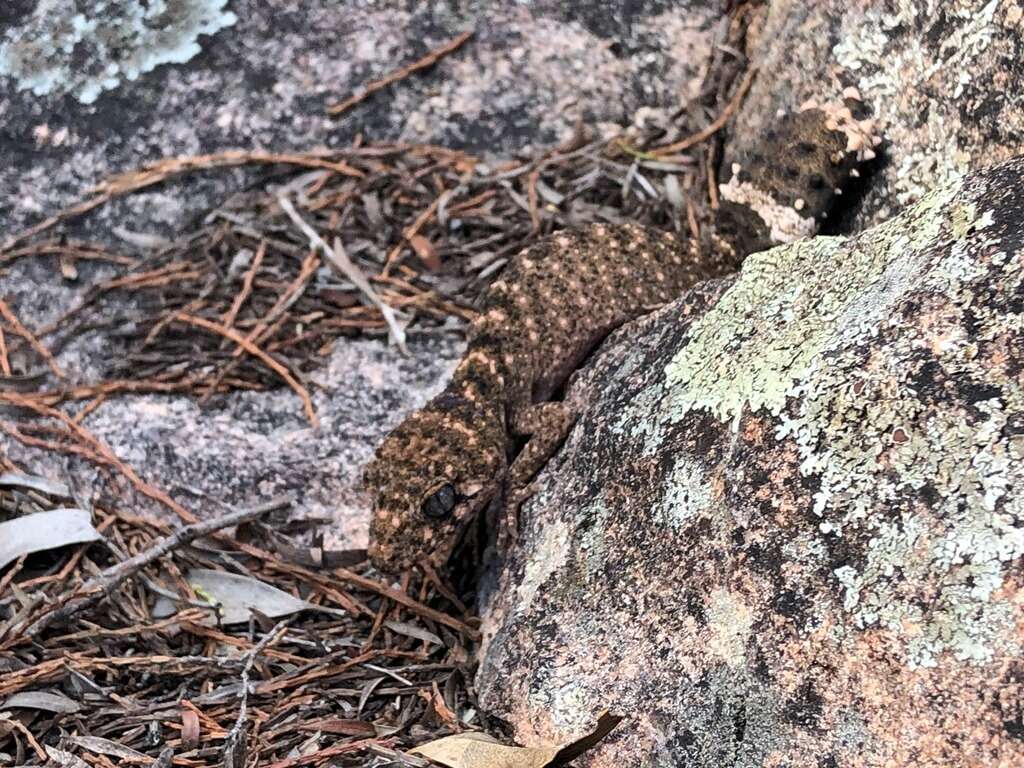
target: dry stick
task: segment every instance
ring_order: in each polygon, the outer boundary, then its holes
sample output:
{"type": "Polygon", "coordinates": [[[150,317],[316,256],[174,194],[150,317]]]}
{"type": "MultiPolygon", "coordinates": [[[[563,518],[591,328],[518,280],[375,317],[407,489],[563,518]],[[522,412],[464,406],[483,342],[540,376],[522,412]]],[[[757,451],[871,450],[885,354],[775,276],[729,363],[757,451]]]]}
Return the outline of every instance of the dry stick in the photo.
{"type": "Polygon", "coordinates": [[[314,409],[311,397],[305,387],[293,377],[287,368],[236,331],[202,317],[179,313],[173,318],[178,321],[222,335],[240,346],[247,352],[257,358],[279,375],[302,400],[307,417],[311,424],[316,429],[319,425],[319,421],[314,409]]]}
{"type": "Polygon", "coordinates": [[[714,141],[705,148],[705,159],[707,183],[707,188],[710,206],[713,211],[717,211],[719,207],[718,185],[713,161],[714,145],[714,141]]]}
{"type": "Polygon", "coordinates": [[[176,261],[159,268],[139,273],[134,273],[106,281],[99,286],[100,290],[107,291],[119,288],[133,288],[142,287],[151,282],[164,278],[194,277],[197,273],[187,271],[195,265],[185,261],[176,261]]]}
{"type": "Polygon", "coordinates": [[[328,747],[309,754],[290,757],[272,763],[268,768],[296,768],[300,766],[324,762],[329,758],[348,753],[362,750],[374,745],[383,745],[388,746],[394,743],[394,739],[388,738],[384,739],[372,738],[358,741],[345,743],[328,747]]]}
{"type": "Polygon", "coordinates": [[[240,699],[239,710],[235,723],[225,738],[223,749],[224,763],[225,768],[244,768],[247,761],[247,739],[244,731],[250,687],[249,676],[257,656],[271,645],[276,643],[285,632],[292,619],[288,618],[281,621],[252,648],[243,655],[244,663],[241,673],[240,699]]]}
{"type": "Polygon", "coordinates": [[[357,287],[369,302],[381,312],[395,342],[404,355],[409,353],[405,345],[405,333],[398,323],[394,310],[381,299],[363,274],[349,258],[343,249],[340,239],[335,238],[334,248],[330,247],[321,237],[301,216],[287,198],[279,195],[278,202],[282,209],[307,237],[312,247],[320,249],[327,257],[330,264],[357,287]]]}
{"type": "Polygon", "coordinates": [[[0,400],[29,409],[39,415],[56,419],[62,422],[81,440],[107,463],[113,466],[126,477],[137,490],[145,496],[164,505],[186,522],[191,523],[197,522],[198,518],[175,501],[163,491],[147,483],[127,464],[117,457],[109,447],[97,438],[83,426],[75,422],[71,417],[59,410],[46,405],[34,398],[10,392],[0,392],[0,400]]]}
{"type": "Polygon", "coordinates": [[[90,579],[77,591],[86,595],[71,598],[58,609],[42,616],[25,630],[24,635],[31,638],[36,636],[54,621],[65,621],[78,612],[109,596],[122,582],[159,558],[197,539],[228,527],[246,522],[291,504],[293,499],[286,497],[278,497],[256,507],[240,510],[206,521],[195,523],[184,527],[135,556],[109,567],[98,575],[90,579]]]}
{"type": "MultiPolygon", "coordinates": [[[[67,389],[39,391],[32,394],[33,399],[42,404],[52,406],[65,401],[76,401],[124,393],[169,393],[191,390],[199,379],[194,376],[175,382],[165,382],[150,380],[138,381],[117,379],[107,381],[97,385],[91,385],[67,389]]],[[[0,391],[0,403],[5,401],[6,393],[0,391]]]]}
{"type": "Polygon", "coordinates": [[[133,258],[106,252],[98,248],[93,248],[85,244],[77,246],[73,243],[64,244],[58,243],[41,243],[5,253],[0,259],[0,265],[10,263],[22,258],[52,255],[70,255],[77,259],[103,261],[128,267],[134,266],[138,261],[133,258]]]}
{"type": "Polygon", "coordinates": [[[733,97],[717,118],[704,129],[678,142],[649,150],[649,154],[656,156],[670,155],[687,149],[705,140],[721,129],[738,108],[743,98],[749,89],[757,73],[757,67],[750,67],[733,97]]]}
{"type": "MultiPolygon", "coordinates": [[[[319,267],[321,258],[314,251],[303,262],[298,276],[285,290],[264,317],[260,319],[246,337],[246,340],[258,346],[275,335],[277,331],[288,318],[283,315],[305,294],[309,280],[319,267]]],[[[238,347],[232,355],[233,359],[217,372],[207,390],[198,401],[200,406],[204,405],[220,386],[224,379],[232,373],[241,362],[242,348],[238,347]]],[[[224,323],[225,327],[231,328],[231,323],[224,323]]]]}
{"type": "Polygon", "coordinates": [[[295,564],[284,562],[268,552],[245,542],[231,541],[232,545],[247,554],[261,561],[268,567],[276,571],[302,577],[320,586],[333,587],[332,577],[336,577],[369,591],[397,602],[418,615],[449,627],[474,640],[480,640],[480,633],[459,619],[425,605],[406,594],[345,568],[336,568],[326,573],[319,573],[295,564]]]}
{"type": "Polygon", "coordinates": [[[9,585],[20,572],[29,554],[22,554],[4,577],[0,578],[0,597],[5,592],[9,585]]]}
{"type": "MultiPolygon", "coordinates": [[[[217,371],[212,379],[208,378],[201,383],[207,390],[201,395],[198,401],[199,406],[205,405],[221,386],[223,382],[242,362],[241,353],[243,349],[237,348],[232,359],[228,361],[227,365],[217,371]]],[[[283,315],[268,328],[261,323],[257,324],[256,328],[246,337],[247,341],[259,346],[274,336],[289,318],[283,315]]],[[[276,350],[268,346],[267,350],[268,354],[276,350]]]]}
{"type": "Polygon", "coordinates": [[[112,177],[93,188],[94,195],[44,220],[6,241],[0,248],[0,255],[9,250],[19,243],[37,235],[64,221],[78,217],[115,198],[161,183],[170,178],[199,170],[214,168],[235,167],[250,164],[278,164],[327,169],[359,179],[365,174],[346,163],[327,160],[313,153],[299,154],[278,154],[262,152],[228,151],[221,154],[164,158],[137,170],[112,177]]]}
{"type": "MultiPolygon", "coordinates": [[[[266,330],[271,326],[304,295],[310,279],[320,267],[320,258],[314,247],[310,254],[302,263],[299,273],[292,283],[288,285],[276,302],[256,324],[247,337],[248,341],[258,342],[266,330]]],[[[241,350],[236,350],[232,355],[237,358],[241,355],[241,350]]]]}
{"type": "Polygon", "coordinates": [[[428,607],[417,601],[404,592],[391,588],[344,568],[337,568],[330,572],[344,580],[363,588],[389,598],[421,616],[445,625],[462,633],[474,640],[480,640],[480,633],[463,622],[449,615],[428,607]]]}
{"type": "Polygon", "coordinates": [[[10,324],[12,331],[23,338],[46,362],[55,376],[61,379],[66,379],[65,375],[57,365],[50,351],[26,328],[22,324],[4,300],[0,297],[0,315],[10,324]]]}
{"type": "Polygon", "coordinates": [[[341,114],[367,98],[374,93],[383,89],[392,84],[401,80],[418,71],[431,67],[442,58],[452,53],[462,46],[473,34],[472,30],[462,34],[418,60],[395,71],[376,81],[370,83],[348,98],[327,108],[328,113],[335,116],[341,114]]]}
{"type": "Polygon", "coordinates": [[[8,720],[13,726],[17,730],[25,737],[37,755],[44,763],[49,761],[47,752],[42,747],[34,737],[30,730],[20,721],[12,719],[8,720]]]}
{"type": "Polygon", "coordinates": [[[12,370],[9,362],[8,353],[5,336],[2,325],[0,325],[0,372],[5,376],[10,377],[12,374],[12,370]]]}
{"type": "Polygon", "coordinates": [[[252,263],[243,280],[243,285],[242,289],[234,301],[230,309],[224,316],[222,321],[224,326],[228,328],[232,327],[240,309],[251,293],[254,278],[262,263],[266,250],[267,243],[266,239],[261,239],[260,244],[256,252],[252,263]]]}

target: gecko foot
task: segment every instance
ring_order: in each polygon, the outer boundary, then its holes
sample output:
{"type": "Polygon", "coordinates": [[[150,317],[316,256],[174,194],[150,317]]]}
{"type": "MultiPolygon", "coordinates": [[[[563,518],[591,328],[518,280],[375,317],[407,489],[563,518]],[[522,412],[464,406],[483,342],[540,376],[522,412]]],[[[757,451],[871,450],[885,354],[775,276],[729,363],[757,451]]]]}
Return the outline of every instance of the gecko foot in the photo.
{"type": "Polygon", "coordinates": [[[522,504],[535,494],[538,488],[536,481],[509,493],[499,513],[497,539],[497,548],[502,555],[507,554],[518,541],[519,535],[519,512],[522,504]]]}

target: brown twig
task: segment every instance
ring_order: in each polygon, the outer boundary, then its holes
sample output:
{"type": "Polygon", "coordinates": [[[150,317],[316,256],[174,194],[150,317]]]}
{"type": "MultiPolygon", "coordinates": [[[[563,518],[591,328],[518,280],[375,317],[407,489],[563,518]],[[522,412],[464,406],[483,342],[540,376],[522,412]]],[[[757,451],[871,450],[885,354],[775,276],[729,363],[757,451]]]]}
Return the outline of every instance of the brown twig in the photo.
{"type": "Polygon", "coordinates": [[[704,141],[722,128],[738,108],[757,74],[757,68],[752,66],[747,71],[734,96],[716,119],[705,128],[686,138],[674,143],[649,150],[649,154],[656,156],[663,156],[678,153],[704,141]]]}
{"type": "Polygon", "coordinates": [[[40,222],[6,241],[0,248],[0,254],[7,252],[17,244],[44,232],[59,223],[76,218],[114,199],[161,183],[171,178],[196,171],[216,168],[235,167],[251,164],[280,164],[331,170],[343,175],[359,178],[364,174],[347,163],[333,161],[311,154],[279,154],[255,151],[227,151],[220,154],[164,158],[136,170],[114,176],[96,186],[92,196],[40,222]]]}
{"type": "Polygon", "coordinates": [[[9,362],[7,344],[2,324],[0,326],[0,373],[5,376],[10,377],[12,374],[12,370],[9,362]]]}
{"type": "Polygon", "coordinates": [[[180,313],[175,316],[175,320],[219,334],[227,338],[241,347],[247,352],[257,358],[279,375],[300,398],[303,403],[307,417],[314,429],[319,426],[319,421],[314,409],[312,400],[307,389],[293,377],[291,373],[281,364],[250,341],[243,337],[236,331],[202,317],[180,313]]]}
{"type": "Polygon", "coordinates": [[[249,676],[256,659],[266,649],[277,642],[286,631],[291,620],[289,617],[279,622],[252,648],[243,655],[244,661],[240,676],[239,711],[234,724],[226,736],[223,751],[225,768],[244,768],[247,762],[247,741],[245,730],[250,685],[249,676]]]}
{"type": "Polygon", "coordinates": [[[347,753],[359,751],[373,745],[389,745],[394,742],[390,739],[364,739],[364,740],[336,745],[305,755],[300,755],[288,758],[273,763],[267,768],[296,768],[314,763],[325,762],[329,759],[347,753]]]}
{"type": "Polygon", "coordinates": [[[0,392],[0,401],[27,408],[42,416],[56,419],[64,424],[89,448],[93,450],[104,462],[113,466],[142,494],[164,505],[185,521],[191,523],[197,522],[197,518],[174,500],[163,491],[145,482],[131,467],[116,456],[111,449],[93,435],[83,426],[75,422],[71,417],[59,410],[46,405],[34,398],[11,392],[0,392]]]}
{"type": "Polygon", "coordinates": [[[4,300],[0,297],[0,314],[9,324],[13,332],[20,336],[42,357],[56,377],[63,379],[67,378],[57,364],[49,350],[37,339],[35,335],[22,324],[4,300]]]}
{"type": "Polygon", "coordinates": [[[380,79],[372,82],[363,87],[356,93],[344,100],[328,107],[327,111],[329,115],[338,116],[375,93],[409,76],[414,73],[431,67],[444,57],[456,51],[473,36],[473,31],[467,31],[416,61],[400,68],[380,79]]]}
{"type": "Polygon", "coordinates": [[[267,513],[291,505],[292,499],[284,497],[279,497],[256,507],[240,510],[209,520],[185,526],[146,550],[131,558],[108,568],[82,585],[75,593],[82,596],[72,596],[57,609],[43,615],[23,632],[26,637],[35,637],[53,622],[64,622],[77,613],[111,594],[122,582],[159,558],[201,537],[257,518],[267,513]]]}
{"type": "Polygon", "coordinates": [[[331,572],[344,580],[356,585],[363,589],[375,592],[400,604],[419,615],[450,627],[470,638],[476,640],[480,639],[480,633],[465,623],[449,615],[428,607],[417,601],[404,592],[391,588],[344,568],[338,568],[331,572]]]}
{"type": "Polygon", "coordinates": [[[261,239],[260,244],[253,258],[253,262],[244,277],[242,289],[236,297],[227,313],[223,316],[222,323],[228,329],[233,326],[239,310],[252,293],[253,280],[263,261],[267,248],[267,239],[261,239]]]}

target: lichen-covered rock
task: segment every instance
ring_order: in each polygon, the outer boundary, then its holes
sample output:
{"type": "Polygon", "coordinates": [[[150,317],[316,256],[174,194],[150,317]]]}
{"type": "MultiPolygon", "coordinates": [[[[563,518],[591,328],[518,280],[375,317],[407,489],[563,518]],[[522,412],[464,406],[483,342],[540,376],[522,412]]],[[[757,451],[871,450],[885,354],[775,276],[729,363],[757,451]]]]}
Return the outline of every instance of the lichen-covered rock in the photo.
{"type": "Polygon", "coordinates": [[[856,212],[856,228],[886,220],[902,207],[920,199],[926,191],[955,179],[963,172],[1014,157],[1021,149],[1024,127],[1024,0],[871,0],[855,3],[844,0],[771,0],[757,34],[750,35],[752,61],[761,72],[739,113],[731,139],[739,148],[754,144],[766,124],[773,122],[778,109],[787,109],[808,99],[821,99],[826,89],[854,88],[877,119],[879,131],[886,139],[885,157],[856,212]]]}
{"type": "Polygon", "coordinates": [[[0,75],[11,77],[20,89],[29,90],[36,96],[71,94],[84,105],[94,102],[101,92],[117,87],[122,81],[130,81],[164,63],[185,63],[199,53],[198,35],[211,35],[237,21],[236,15],[224,9],[227,0],[159,0],[153,3],[140,3],[135,0],[98,0],[90,4],[86,12],[74,3],[41,0],[21,26],[11,25],[0,40],[0,75]]]}
{"type": "Polygon", "coordinates": [[[603,706],[624,714],[628,721],[581,764],[589,766],[1014,766],[1024,764],[1024,240],[1023,157],[940,188],[896,217],[855,237],[816,238],[753,255],[737,279],[705,287],[613,338],[569,395],[586,409],[560,456],[542,477],[540,494],[524,509],[521,543],[490,598],[479,687],[484,708],[509,720],[522,741],[561,740],[583,730],[603,706]]]}

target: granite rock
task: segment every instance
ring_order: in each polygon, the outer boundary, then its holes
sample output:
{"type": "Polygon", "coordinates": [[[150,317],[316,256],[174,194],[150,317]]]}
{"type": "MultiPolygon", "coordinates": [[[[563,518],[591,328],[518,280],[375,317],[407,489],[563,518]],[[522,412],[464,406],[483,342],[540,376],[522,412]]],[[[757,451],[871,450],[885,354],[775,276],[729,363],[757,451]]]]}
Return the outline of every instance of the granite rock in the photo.
{"type": "Polygon", "coordinates": [[[751,256],[738,277],[704,286],[612,338],[569,393],[584,413],[524,514],[520,546],[502,573],[485,612],[486,645],[477,682],[483,707],[510,722],[521,742],[561,741],[583,730],[604,706],[627,716],[627,723],[580,763],[586,766],[1007,766],[1024,762],[1024,323],[1024,158],[946,184],[890,220],[854,236],[807,239],[751,256]]]}
{"type": "Polygon", "coordinates": [[[852,88],[877,120],[878,131],[885,139],[878,163],[856,206],[835,227],[836,231],[862,228],[885,220],[938,185],[957,179],[962,173],[1017,156],[1024,139],[1024,0],[906,0],[851,2],[843,0],[772,0],[749,38],[751,59],[761,73],[741,107],[731,139],[739,150],[751,146],[779,111],[852,88]]]}
{"type": "Polygon", "coordinates": [[[704,285],[666,309],[618,332],[568,392],[585,415],[542,478],[540,494],[523,511],[523,541],[485,602],[487,642],[477,683],[486,709],[507,719],[520,741],[559,741],[585,730],[602,706],[624,713],[629,722],[582,762],[589,766],[1011,766],[1024,760],[1022,557],[1024,550],[1022,343],[1021,159],[1024,8],[1018,0],[848,2],[772,0],[753,21],[748,52],[760,73],[729,131],[733,151],[748,149],[779,114],[807,101],[857,95],[885,138],[874,167],[825,231],[834,235],[752,256],[739,278],[704,285]]]}

